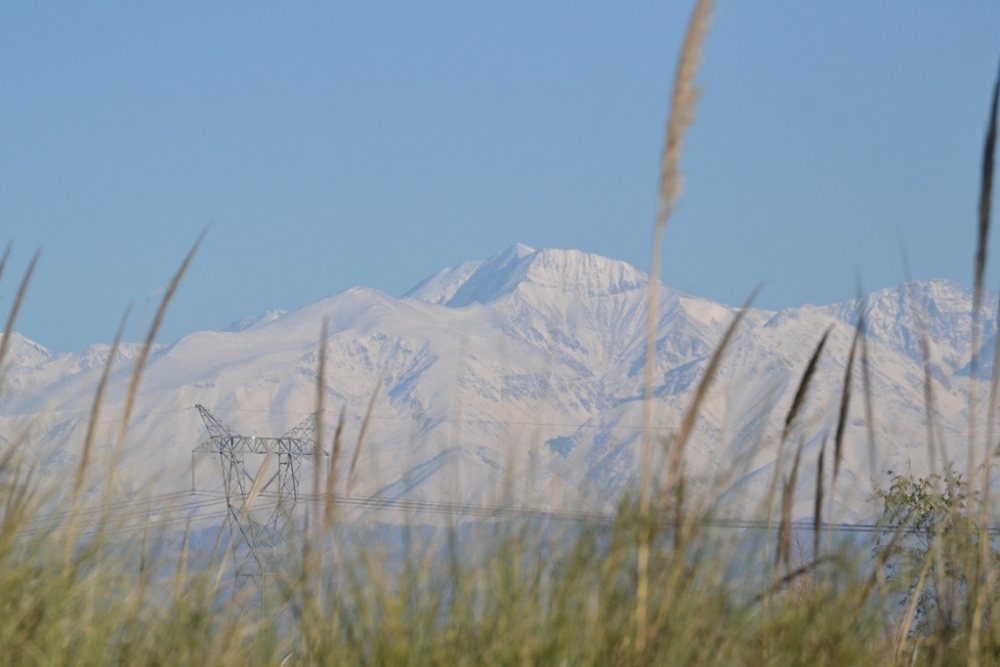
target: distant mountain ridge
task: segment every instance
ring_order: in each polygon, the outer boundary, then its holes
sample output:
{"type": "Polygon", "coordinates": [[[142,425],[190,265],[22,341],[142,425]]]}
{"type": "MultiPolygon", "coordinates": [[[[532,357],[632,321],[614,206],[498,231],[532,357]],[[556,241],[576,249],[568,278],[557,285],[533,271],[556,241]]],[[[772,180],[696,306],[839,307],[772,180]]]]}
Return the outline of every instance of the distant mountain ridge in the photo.
{"type": "MultiPolygon", "coordinates": [[[[369,443],[361,454],[359,495],[393,498],[484,500],[493,497],[506,475],[513,476],[512,501],[530,505],[606,508],[636,480],[649,278],[628,264],[573,250],[537,250],[518,244],[486,260],[467,262],[434,274],[398,299],[368,288],[353,288],[292,312],[277,310],[238,321],[223,331],[198,332],[155,350],[146,370],[128,440],[122,495],[150,488],[182,489],[191,483],[191,450],[205,435],[193,405],[205,404],[241,433],[282,434],[314,410],[319,326],[325,316],[330,322],[325,394],[331,428],[341,408],[346,410],[349,443],[373,393],[377,391],[369,443]]],[[[825,328],[833,326],[794,444],[804,441],[805,455],[816,456],[836,417],[847,354],[857,315],[856,302],[749,313],[726,355],[699,419],[686,461],[694,483],[720,497],[759,497],[775,466],[776,438],[804,365],[825,328]]],[[[925,443],[924,374],[919,337],[927,332],[935,402],[934,425],[948,458],[964,465],[971,349],[971,294],[957,285],[939,280],[912,283],[869,295],[867,313],[879,479],[890,469],[930,470],[925,443]]],[[[75,464],[94,388],[110,348],[98,344],[76,354],[55,354],[15,333],[0,392],[0,439],[28,439],[40,469],[50,476],[67,475],[75,464]]],[[[653,426],[659,443],[669,442],[711,355],[734,314],[734,309],[663,286],[658,293],[653,426]]],[[[866,420],[859,372],[855,377],[844,472],[835,511],[846,521],[866,515],[870,490],[866,420]]],[[[104,411],[109,422],[120,413],[137,345],[125,345],[116,357],[104,411]]],[[[992,315],[983,321],[983,368],[990,368],[997,323],[992,315]]],[[[196,478],[217,487],[212,461],[196,461],[196,478]]],[[[802,473],[800,486],[812,488],[812,473],[802,473]]],[[[805,490],[797,513],[809,513],[805,490]]]]}

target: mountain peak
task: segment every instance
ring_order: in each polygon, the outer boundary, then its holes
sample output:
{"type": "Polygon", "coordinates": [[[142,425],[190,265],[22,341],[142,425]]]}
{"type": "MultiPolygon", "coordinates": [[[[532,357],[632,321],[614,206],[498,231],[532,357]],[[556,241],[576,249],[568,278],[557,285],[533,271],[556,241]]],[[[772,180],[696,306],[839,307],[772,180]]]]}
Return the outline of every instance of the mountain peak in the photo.
{"type": "Polygon", "coordinates": [[[524,244],[516,243],[515,244],[498,254],[498,256],[503,255],[511,255],[516,256],[519,258],[523,258],[537,251],[536,250],[524,244]]]}
{"type": "Polygon", "coordinates": [[[467,278],[445,305],[454,308],[459,308],[475,303],[487,303],[513,291],[524,275],[537,251],[525,245],[518,243],[486,260],[467,278]]]}
{"type": "Polygon", "coordinates": [[[620,293],[643,287],[649,282],[646,276],[626,263],[575,250],[549,249],[536,250],[528,246],[518,243],[484,261],[465,263],[442,271],[426,279],[407,293],[405,297],[454,308],[461,308],[474,303],[489,303],[512,293],[523,285],[531,285],[538,289],[553,289],[565,292],[580,292],[592,295],[620,293]]]}
{"type": "MultiPolygon", "coordinates": [[[[17,363],[25,365],[40,363],[54,356],[52,351],[16,332],[12,332],[7,354],[9,359],[17,363]]],[[[2,341],[4,334],[0,331],[0,341],[2,341]]]]}

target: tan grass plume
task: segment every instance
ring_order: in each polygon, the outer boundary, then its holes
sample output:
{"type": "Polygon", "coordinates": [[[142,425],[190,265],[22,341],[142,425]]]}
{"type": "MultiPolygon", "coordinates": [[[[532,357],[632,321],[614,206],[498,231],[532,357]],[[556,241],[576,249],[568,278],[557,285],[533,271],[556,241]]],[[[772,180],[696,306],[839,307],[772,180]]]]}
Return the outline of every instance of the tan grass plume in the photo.
{"type": "MultiPolygon", "coordinates": [[[[681,50],[675,76],[661,166],[657,211],[652,245],[644,384],[644,397],[642,411],[642,462],[640,470],[640,515],[643,522],[649,519],[649,499],[650,461],[652,456],[651,407],[655,346],[657,290],[660,271],[662,237],[663,231],[681,190],[681,182],[679,165],[684,135],[694,118],[694,109],[699,94],[694,82],[700,64],[702,48],[709,28],[714,0],[698,0],[691,16],[681,50]]],[[[638,556],[638,575],[636,609],[636,650],[641,653],[645,650],[648,583],[649,533],[644,522],[640,529],[638,556]]]]}

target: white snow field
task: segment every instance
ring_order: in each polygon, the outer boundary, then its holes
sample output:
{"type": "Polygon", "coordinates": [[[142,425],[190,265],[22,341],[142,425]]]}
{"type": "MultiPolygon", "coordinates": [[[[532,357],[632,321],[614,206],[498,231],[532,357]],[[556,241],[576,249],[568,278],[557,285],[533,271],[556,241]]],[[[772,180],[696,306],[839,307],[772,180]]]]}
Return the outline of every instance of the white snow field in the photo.
{"type": "MultiPolygon", "coordinates": [[[[200,331],[154,351],[143,378],[116,491],[123,499],[191,489],[192,449],[207,436],[194,404],[203,404],[240,434],[281,436],[315,409],[317,354],[322,317],[330,320],[325,393],[324,447],[328,450],[337,415],[346,410],[344,467],[350,461],[362,415],[379,382],[366,444],[360,455],[354,496],[471,503],[496,503],[508,479],[506,502],[531,507],[606,511],[637,477],[648,277],[627,264],[573,250],[536,250],[518,244],[484,261],[467,262],[426,279],[400,299],[367,288],[353,288],[293,312],[275,311],[241,320],[223,331],[200,331]]],[[[826,326],[833,328],[801,420],[784,451],[805,440],[797,516],[809,515],[819,446],[835,429],[845,365],[856,316],[856,302],[747,313],[704,406],[685,460],[694,485],[738,513],[751,513],[771,478],[783,421],[806,363],[826,326]]],[[[877,463],[874,476],[885,484],[888,470],[925,474],[946,459],[965,469],[971,349],[971,293],[947,281],[928,281],[870,294],[869,341],[877,463]],[[929,340],[937,452],[933,462],[928,454],[923,365],[919,341],[923,328],[929,340]]],[[[93,394],[110,346],[97,344],[75,354],[55,354],[15,333],[0,392],[0,443],[22,441],[36,470],[54,481],[70,480],[76,467],[93,394]]],[[[668,443],[735,309],[663,287],[658,294],[654,427],[658,443],[668,443]]],[[[844,464],[829,518],[853,522],[870,515],[871,478],[860,363],[856,364],[844,464]]],[[[102,415],[91,495],[100,492],[138,345],[120,348],[102,415]]],[[[218,459],[196,457],[195,484],[202,490],[219,490],[218,459]]],[[[996,327],[991,307],[983,325],[984,378],[989,378],[996,327]]],[[[980,382],[980,429],[983,433],[988,382],[980,382]]]]}

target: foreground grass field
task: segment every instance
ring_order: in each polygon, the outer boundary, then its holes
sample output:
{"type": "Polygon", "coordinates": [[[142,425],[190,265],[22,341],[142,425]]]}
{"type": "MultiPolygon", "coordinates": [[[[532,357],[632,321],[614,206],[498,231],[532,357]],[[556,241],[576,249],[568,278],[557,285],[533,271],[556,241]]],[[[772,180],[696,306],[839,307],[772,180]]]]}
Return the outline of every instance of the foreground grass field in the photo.
{"type": "MultiPolygon", "coordinates": [[[[32,521],[44,500],[8,460],[3,469],[4,518],[0,530],[0,657],[9,665],[610,665],[969,664],[975,651],[980,664],[994,664],[1000,647],[995,551],[989,549],[982,610],[974,584],[980,531],[975,520],[967,531],[969,505],[961,478],[914,480],[901,477],[881,494],[884,530],[874,543],[821,543],[818,551],[792,536],[787,518],[777,517],[773,532],[712,529],[705,516],[683,515],[680,524],[662,518],[677,507],[656,507],[655,520],[643,521],[637,496],[624,500],[611,523],[555,525],[529,520],[430,530],[400,528],[394,540],[376,530],[341,541],[336,506],[315,505],[310,528],[297,534],[261,598],[252,587],[233,595],[230,560],[223,543],[213,554],[195,553],[186,543],[155,553],[153,534],[122,541],[112,527],[79,537],[66,525],[38,532],[32,521]],[[638,554],[641,543],[648,547],[645,642],[638,647],[638,554]]],[[[776,515],[787,514],[788,501],[778,501],[776,515]]]]}
{"type": "MultiPolygon", "coordinates": [[[[549,522],[543,520],[489,521],[434,530],[398,528],[390,540],[376,527],[345,542],[341,507],[316,483],[307,518],[269,574],[263,597],[250,586],[234,594],[225,532],[209,550],[191,545],[187,531],[174,549],[158,549],[154,527],[123,540],[111,508],[118,460],[143,368],[171,298],[194,253],[194,248],[169,286],[135,366],[110,469],[98,472],[107,485],[103,519],[81,531],[83,481],[93,474],[93,425],[99,423],[107,370],[98,388],[77,475],[53,488],[40,486],[23,463],[24,440],[0,451],[0,665],[984,665],[1000,663],[1000,564],[989,522],[993,515],[990,482],[1000,381],[996,370],[988,389],[990,422],[969,428],[970,468],[921,479],[898,476],[874,495],[882,515],[868,540],[838,540],[823,530],[824,504],[830,494],[818,474],[812,526],[793,525],[791,514],[797,477],[804,465],[829,466],[836,484],[852,376],[868,371],[862,315],[846,365],[838,430],[817,461],[802,461],[797,419],[824,347],[825,335],[802,374],[781,441],[772,444],[781,455],[755,528],[722,530],[714,524],[712,499],[687,498],[683,456],[702,401],[739,322],[737,317],[711,359],[676,438],[668,442],[644,441],[639,480],[609,520],[549,522]],[[652,469],[653,451],[662,446],[667,453],[665,470],[652,469]],[[60,511],[64,521],[37,521],[60,511]]],[[[710,2],[698,1],[679,62],[664,153],[660,203],[654,234],[652,274],[658,275],[660,239],[679,191],[678,163],[684,131],[693,116],[698,56],[708,29],[710,2]]],[[[983,164],[975,277],[974,333],[983,301],[998,92],[995,86],[983,164]]],[[[17,293],[0,348],[0,383],[6,348],[35,263],[17,293]]],[[[653,339],[649,337],[645,406],[651,404],[653,339]]],[[[328,479],[346,474],[332,456],[328,479]]],[[[976,372],[972,372],[971,400],[976,401],[976,372]]],[[[322,392],[317,392],[317,415],[323,414],[322,392]]],[[[317,375],[323,381],[323,353],[317,375]]]]}

